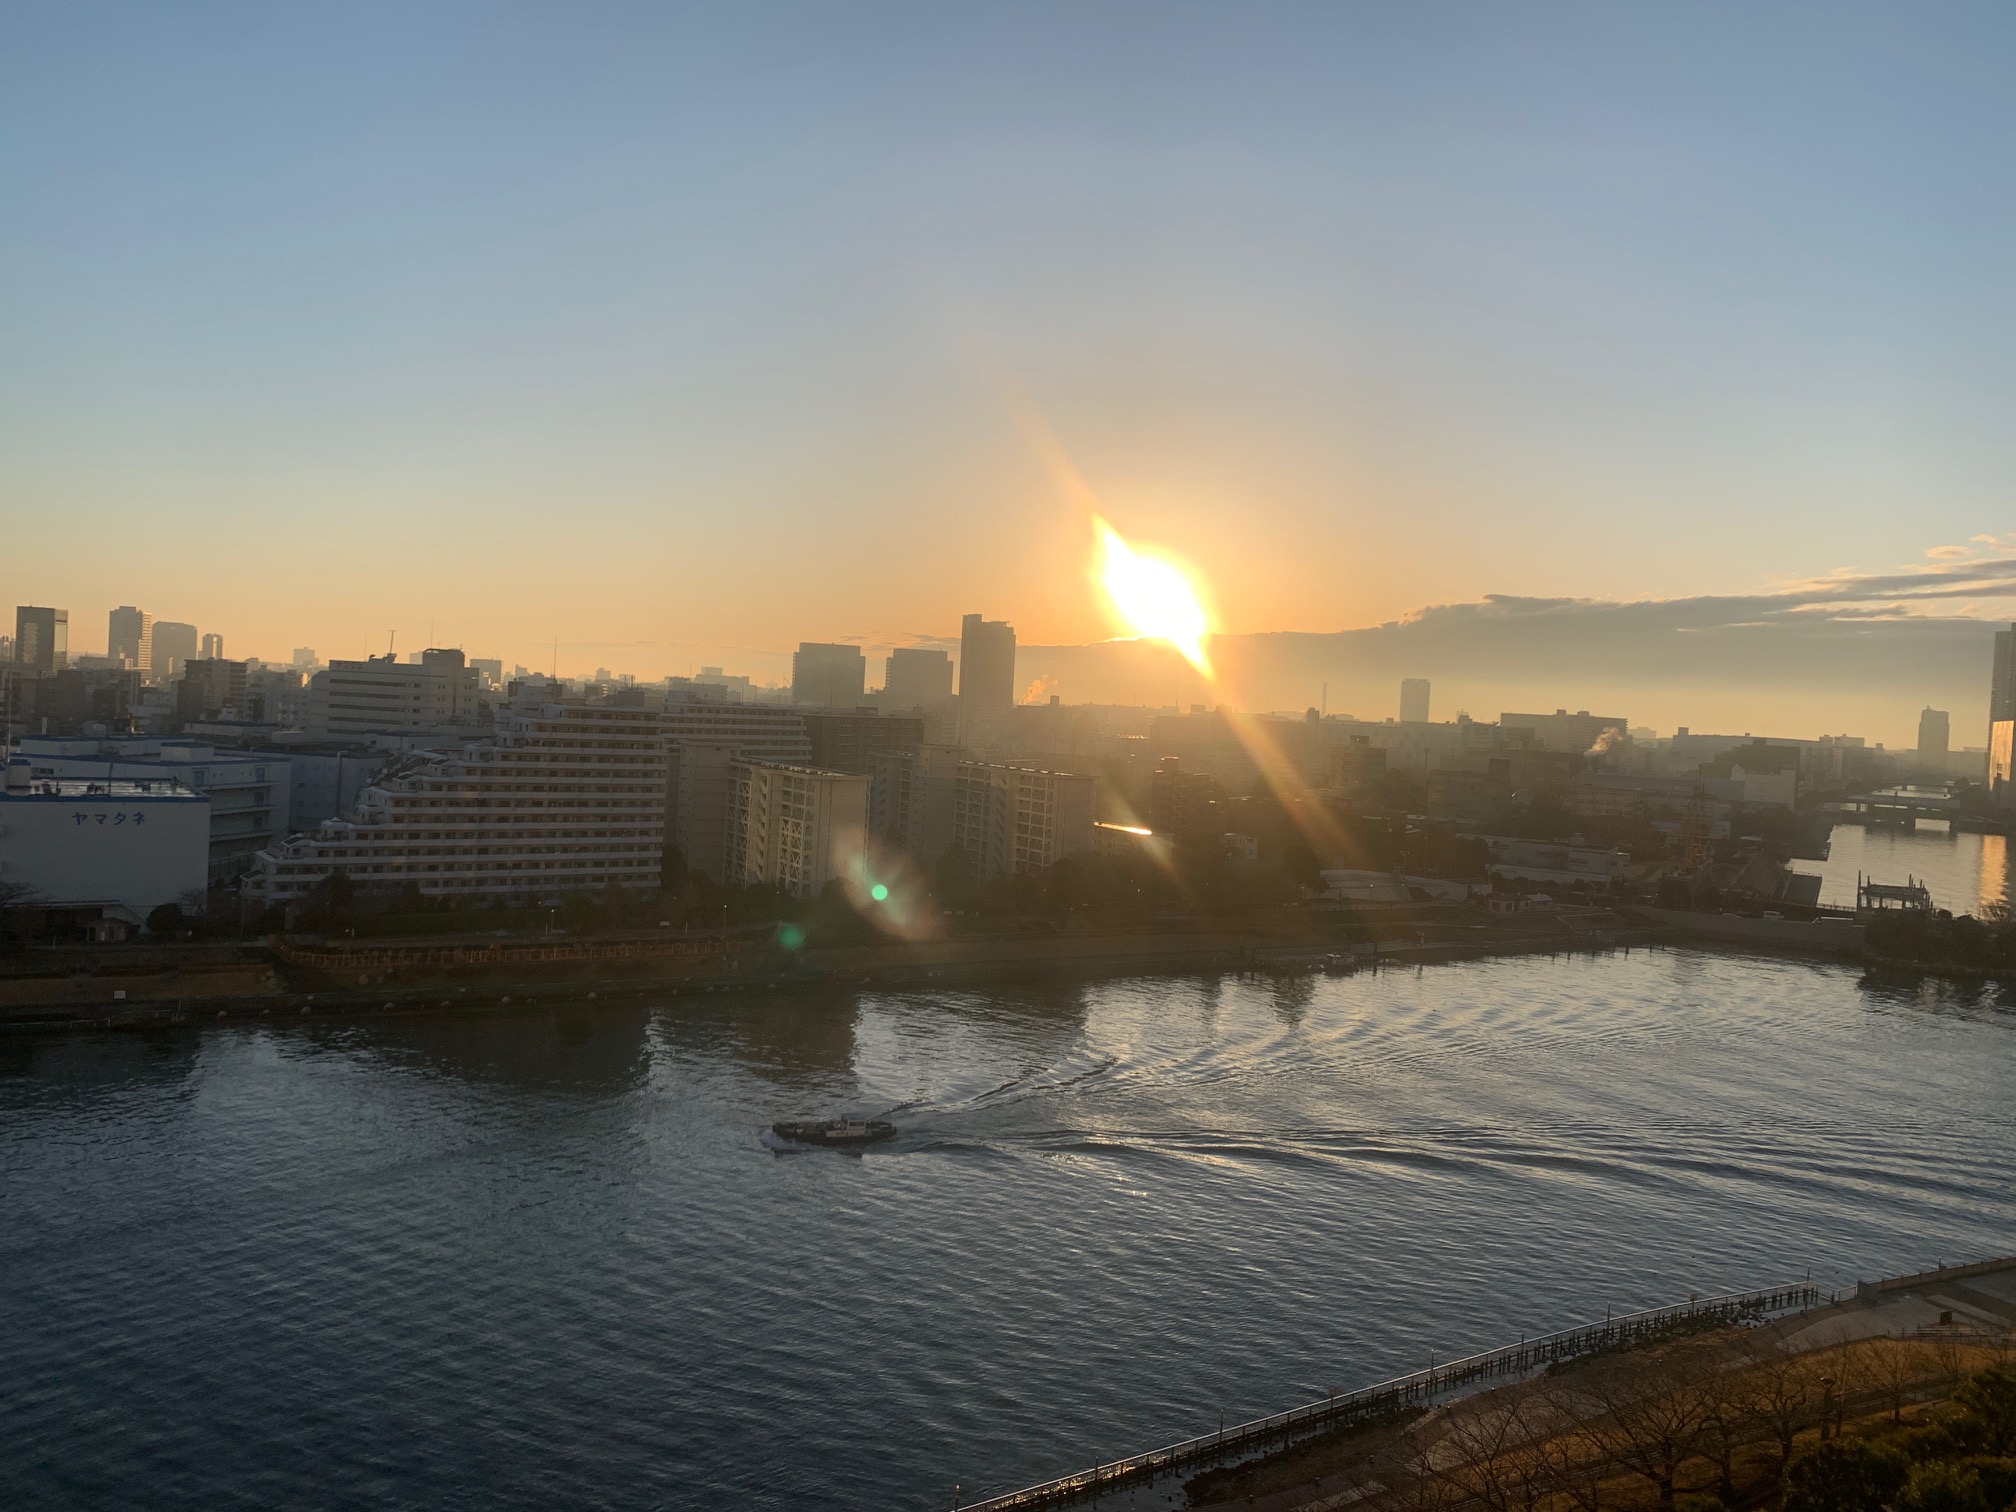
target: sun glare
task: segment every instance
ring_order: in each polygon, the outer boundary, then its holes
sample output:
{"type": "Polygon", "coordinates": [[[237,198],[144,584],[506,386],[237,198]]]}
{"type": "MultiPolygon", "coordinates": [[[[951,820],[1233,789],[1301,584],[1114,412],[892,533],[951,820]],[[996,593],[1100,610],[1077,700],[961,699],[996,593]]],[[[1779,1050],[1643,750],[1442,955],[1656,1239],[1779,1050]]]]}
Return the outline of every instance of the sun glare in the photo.
{"type": "Polygon", "coordinates": [[[1137,552],[1104,521],[1094,519],[1103,557],[1099,577],[1112,607],[1122,622],[1142,637],[1166,641],[1180,651],[1196,669],[1209,677],[1211,670],[1203,640],[1211,629],[1208,615],[1186,572],[1173,562],[1137,552]]]}

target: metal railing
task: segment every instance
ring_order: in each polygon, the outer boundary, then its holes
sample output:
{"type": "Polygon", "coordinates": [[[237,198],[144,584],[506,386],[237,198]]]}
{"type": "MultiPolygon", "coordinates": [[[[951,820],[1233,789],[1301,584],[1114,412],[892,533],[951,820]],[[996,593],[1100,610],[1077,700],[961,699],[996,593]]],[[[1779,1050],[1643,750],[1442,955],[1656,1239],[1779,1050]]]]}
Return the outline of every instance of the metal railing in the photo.
{"type": "Polygon", "coordinates": [[[338,969],[394,970],[419,966],[468,965],[477,966],[558,961],[593,961],[738,955],[751,949],[749,940],[715,936],[641,941],[542,943],[496,943],[479,946],[365,946],[326,948],[268,936],[267,947],[289,964],[338,969]]]}
{"type": "Polygon", "coordinates": [[[961,1504],[961,1512],[1006,1512],[1010,1509],[1055,1507],[1189,1464],[1276,1441],[1283,1443],[1319,1427],[1336,1426],[1406,1408],[1477,1380],[1522,1373],[1555,1362],[1640,1342],[1694,1323],[1729,1322],[1812,1306],[1830,1299],[1809,1281],[1762,1290],[1725,1294],[1619,1316],[1476,1354],[1352,1391],[1000,1495],[961,1504]]]}

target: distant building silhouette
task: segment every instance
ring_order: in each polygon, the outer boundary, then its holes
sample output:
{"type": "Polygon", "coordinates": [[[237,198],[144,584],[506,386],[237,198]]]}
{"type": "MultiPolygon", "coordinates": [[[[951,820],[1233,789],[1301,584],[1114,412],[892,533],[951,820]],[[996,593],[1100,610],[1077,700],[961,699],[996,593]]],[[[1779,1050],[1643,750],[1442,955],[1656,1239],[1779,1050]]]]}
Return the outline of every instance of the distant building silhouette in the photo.
{"type": "Polygon", "coordinates": [[[865,697],[866,678],[866,658],[858,646],[822,643],[801,643],[793,658],[792,698],[794,704],[852,709],[865,697]]]}
{"type": "Polygon", "coordinates": [[[1945,772],[1950,746],[1950,717],[1947,711],[1933,709],[1928,706],[1922,710],[1918,727],[1917,753],[1920,764],[1939,773],[1945,772]]]}
{"type": "Polygon", "coordinates": [[[116,664],[146,672],[152,669],[154,619],[151,613],[132,606],[122,606],[111,611],[108,617],[108,656],[116,664]]]}
{"type": "Polygon", "coordinates": [[[152,667],[153,680],[157,682],[170,681],[180,676],[184,666],[198,655],[198,633],[195,625],[179,622],[156,621],[154,627],[152,667]]]}
{"type": "Polygon", "coordinates": [[[16,618],[13,657],[16,666],[39,672],[53,672],[65,668],[68,660],[68,610],[34,606],[18,606],[16,618]]]}
{"type": "Polygon", "coordinates": [[[204,633],[200,639],[200,654],[203,659],[222,659],[224,654],[224,642],[221,633],[204,633]]]}
{"type": "Polygon", "coordinates": [[[1552,715],[1510,712],[1501,713],[1499,723],[1503,731],[1527,730],[1534,741],[1551,751],[1584,753],[1596,749],[1607,737],[1613,740],[1626,737],[1630,726],[1625,716],[1596,716],[1585,709],[1572,713],[1558,708],[1552,715]]]}
{"type": "Polygon", "coordinates": [[[884,706],[895,709],[927,708],[946,703],[953,694],[953,664],[947,652],[934,648],[897,648],[885,661],[884,706]]]}
{"type": "Polygon", "coordinates": [[[1428,679],[1408,678],[1401,681],[1399,719],[1404,723],[1427,723],[1430,719],[1430,703],[1431,685],[1428,679]]]}
{"type": "Polygon", "coordinates": [[[1016,702],[1015,665],[1017,644],[1013,626],[1005,621],[987,621],[978,613],[963,616],[959,677],[960,719],[968,734],[1003,721],[1016,702]]]}

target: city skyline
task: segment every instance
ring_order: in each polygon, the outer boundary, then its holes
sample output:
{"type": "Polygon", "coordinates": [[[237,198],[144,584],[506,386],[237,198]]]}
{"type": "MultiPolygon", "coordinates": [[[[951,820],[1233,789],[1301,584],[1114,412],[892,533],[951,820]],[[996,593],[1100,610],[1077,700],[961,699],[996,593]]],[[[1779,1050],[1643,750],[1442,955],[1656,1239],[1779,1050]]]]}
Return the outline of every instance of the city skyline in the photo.
{"type": "MultiPolygon", "coordinates": [[[[1344,634],[1498,596],[1654,604],[1751,596],[1844,571],[1875,578],[2000,528],[2010,303],[1995,257],[2010,213],[1989,189],[2016,122],[1988,63],[2013,23],[1994,9],[1838,10],[1817,30],[1792,11],[1592,16],[1580,7],[1229,16],[1132,9],[665,14],[618,5],[591,17],[445,6],[398,15],[401,49],[376,45],[393,12],[29,15],[13,23],[0,120],[38,151],[0,158],[11,217],[1,486],[13,545],[0,594],[68,605],[84,625],[120,603],[198,623],[265,657],[304,643],[347,657],[435,641],[579,673],[631,651],[645,676],[738,659],[775,677],[798,641],[932,644],[976,601],[1004,606],[1028,648],[1087,646],[1112,632],[1082,576],[1091,522],[1065,468],[1125,536],[1206,564],[1226,634],[1344,634]],[[761,563],[764,594],[694,562],[761,563]]],[[[1990,623],[2009,612],[2007,584],[1967,611],[1990,623]]]]}

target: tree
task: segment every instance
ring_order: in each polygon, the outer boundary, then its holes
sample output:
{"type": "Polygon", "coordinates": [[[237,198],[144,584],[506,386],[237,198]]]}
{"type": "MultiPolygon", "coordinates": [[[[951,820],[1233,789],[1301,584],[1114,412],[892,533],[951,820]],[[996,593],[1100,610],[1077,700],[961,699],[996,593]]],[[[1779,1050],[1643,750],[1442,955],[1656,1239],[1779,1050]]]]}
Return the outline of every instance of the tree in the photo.
{"type": "Polygon", "coordinates": [[[1305,843],[1296,840],[1282,850],[1280,869],[1289,880],[1299,887],[1315,890],[1322,889],[1321,865],[1312,848],[1305,843]]]}
{"type": "Polygon", "coordinates": [[[1955,1390],[1953,1400],[1959,1411],[1947,1425],[1956,1440],[1978,1453],[1996,1456],[2016,1455],[2016,1376],[2000,1366],[1979,1371],[1955,1390]]]}
{"type": "Polygon", "coordinates": [[[1978,1467],[1963,1462],[1935,1461],[1916,1468],[1897,1504],[1898,1512],[1991,1512],[1991,1505],[1978,1467]]]}
{"type": "Polygon", "coordinates": [[[1706,1430],[1708,1403],[1705,1379],[1714,1366],[1697,1349],[1679,1346],[1651,1356],[1635,1355],[1614,1361],[1592,1373],[1588,1388],[1601,1414],[1591,1425],[1591,1431],[1617,1465],[1645,1480],[1654,1490],[1661,1508],[1671,1512],[1679,1467],[1694,1456],[1706,1430]]]}
{"type": "Polygon", "coordinates": [[[166,939],[182,937],[187,931],[187,922],[182,909],[177,903],[169,902],[157,906],[149,912],[146,921],[147,932],[151,935],[166,939]]]}
{"type": "Polygon", "coordinates": [[[1893,1423],[1902,1423],[1902,1409],[1912,1390],[1932,1372],[1933,1364],[1922,1344],[1900,1338],[1880,1337],[1861,1341],[1842,1353],[1843,1373],[1848,1379],[1843,1389],[1852,1392],[1858,1386],[1878,1392],[1891,1410],[1893,1423]]]}
{"type": "Polygon", "coordinates": [[[1542,1430],[1529,1406],[1534,1395],[1516,1386],[1452,1407],[1448,1417],[1449,1431],[1435,1450],[1433,1473],[1445,1480],[1461,1501],[1480,1505],[1490,1512],[1527,1512],[1548,1493],[1547,1466],[1534,1445],[1542,1430]]]}
{"type": "Polygon", "coordinates": [[[1850,1439],[1834,1439],[1823,1442],[1793,1460],[1787,1471],[1784,1512],[1882,1512],[1902,1492],[1910,1472],[1909,1460],[1896,1448],[1850,1439]]]}
{"type": "Polygon", "coordinates": [[[1792,1455],[1797,1434],[1812,1422],[1816,1409],[1818,1378],[1810,1360],[1788,1348],[1782,1339],[1770,1336],[1750,1354],[1738,1380],[1750,1414],[1769,1436],[1777,1448],[1776,1477],[1781,1483],[1792,1455]]]}

